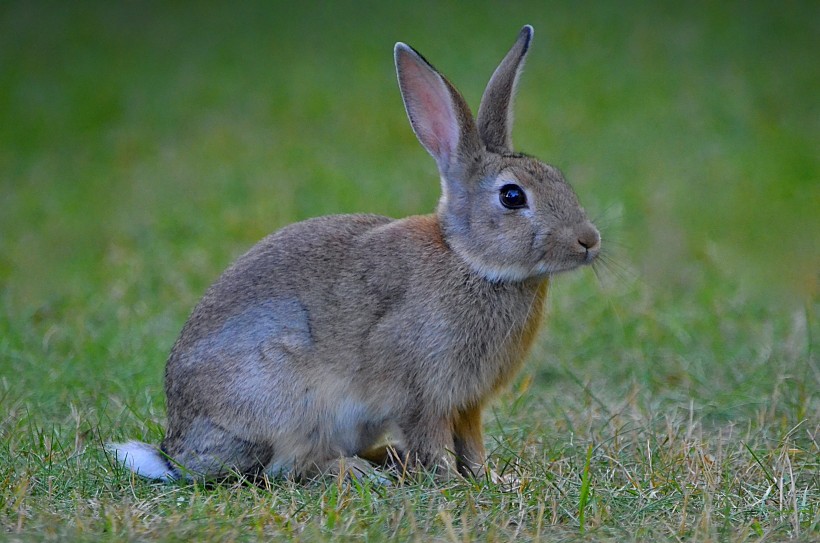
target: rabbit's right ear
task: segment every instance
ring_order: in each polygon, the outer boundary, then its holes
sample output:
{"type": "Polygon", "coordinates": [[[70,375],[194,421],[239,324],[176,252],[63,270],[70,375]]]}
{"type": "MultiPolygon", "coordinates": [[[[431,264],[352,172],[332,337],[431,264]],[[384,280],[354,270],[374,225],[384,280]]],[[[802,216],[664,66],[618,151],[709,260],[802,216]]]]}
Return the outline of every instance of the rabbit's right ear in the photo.
{"type": "Polygon", "coordinates": [[[406,44],[399,42],[394,48],[395,62],[400,90],[407,114],[415,134],[423,146],[436,160],[440,173],[447,177],[453,166],[469,163],[469,159],[481,150],[478,132],[466,102],[454,87],[419,54],[406,44]]]}
{"type": "Polygon", "coordinates": [[[477,118],[478,130],[482,141],[490,149],[499,152],[512,152],[511,134],[513,117],[512,106],[518,80],[523,67],[534,31],[530,25],[525,25],[520,31],[516,41],[495,71],[485,91],[480,104],[477,118]]]}

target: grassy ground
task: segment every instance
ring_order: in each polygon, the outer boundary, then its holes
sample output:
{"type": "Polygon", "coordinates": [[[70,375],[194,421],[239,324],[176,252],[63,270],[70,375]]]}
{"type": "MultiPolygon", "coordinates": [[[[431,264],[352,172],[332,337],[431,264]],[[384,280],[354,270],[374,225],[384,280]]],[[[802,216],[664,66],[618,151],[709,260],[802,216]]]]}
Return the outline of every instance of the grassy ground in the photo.
{"type": "Polygon", "coordinates": [[[2,540],[220,540],[291,537],[300,540],[530,540],[761,541],[820,538],[820,369],[818,365],[820,240],[819,4],[815,3],[602,3],[471,3],[469,8],[430,2],[399,5],[336,3],[331,7],[266,3],[220,4],[5,2],[0,7],[0,527],[2,540]],[[324,482],[302,485],[273,481],[269,487],[153,485],[119,471],[101,449],[104,441],[131,438],[159,442],[164,426],[163,361],[186,316],[210,281],[233,259],[265,234],[294,220],[327,213],[362,211],[401,216],[432,210],[439,191],[433,163],[416,142],[405,119],[391,66],[391,45],[401,39],[417,47],[458,84],[474,107],[493,68],[523,23],[533,23],[537,34],[518,98],[516,140],[521,148],[561,167],[592,215],[599,218],[611,263],[598,277],[589,270],[557,279],[549,303],[549,317],[524,372],[486,416],[491,464],[518,481],[512,485],[416,482],[388,488],[324,482]]]}

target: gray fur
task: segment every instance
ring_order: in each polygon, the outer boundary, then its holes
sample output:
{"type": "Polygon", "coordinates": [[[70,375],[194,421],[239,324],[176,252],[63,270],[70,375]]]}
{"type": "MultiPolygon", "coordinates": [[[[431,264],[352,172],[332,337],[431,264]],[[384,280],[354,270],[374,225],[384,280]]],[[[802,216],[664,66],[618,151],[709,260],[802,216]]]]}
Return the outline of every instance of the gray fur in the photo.
{"type": "MultiPolygon", "coordinates": [[[[527,52],[531,31],[527,26],[489,83],[482,105],[483,127],[480,131],[459,92],[417,53],[404,44],[397,44],[395,54],[399,83],[412,128],[439,165],[444,193],[435,214],[396,220],[374,215],[331,215],[293,224],[265,238],[224,272],[194,309],[172,350],[166,368],[168,430],[161,448],[174,475],[217,479],[230,473],[312,476],[341,470],[339,460],[358,469],[388,437],[410,463],[447,473],[474,473],[485,464],[480,412],[488,401],[519,369],[540,323],[549,275],[590,263],[598,253],[600,238],[557,169],[501,147],[509,140],[508,119],[515,82],[527,52]],[[509,210],[498,202],[501,185],[517,183],[526,193],[529,207],[509,210]]],[[[144,456],[143,445],[111,445],[120,461],[129,450],[144,456]]],[[[143,474],[165,473],[153,463],[143,474]]],[[[126,464],[139,473],[140,465],[126,464]]]]}

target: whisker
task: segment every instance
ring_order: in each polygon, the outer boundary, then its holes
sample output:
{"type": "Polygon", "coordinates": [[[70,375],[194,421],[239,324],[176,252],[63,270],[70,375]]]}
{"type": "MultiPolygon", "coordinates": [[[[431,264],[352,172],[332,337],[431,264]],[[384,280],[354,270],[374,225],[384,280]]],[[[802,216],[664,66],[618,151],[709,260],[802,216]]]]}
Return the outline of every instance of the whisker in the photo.
{"type": "Polygon", "coordinates": [[[599,267],[600,267],[597,263],[593,263],[591,267],[594,274],[600,286],[605,286],[604,283],[599,267]]]}
{"type": "Polygon", "coordinates": [[[604,209],[592,219],[592,223],[603,225],[609,224],[616,219],[621,219],[623,212],[623,205],[619,202],[613,202],[604,209]],[[610,214],[615,209],[615,213],[610,215],[610,214]]]}
{"type": "Polygon", "coordinates": [[[632,246],[629,244],[620,240],[607,237],[603,240],[606,245],[614,245],[621,248],[628,249],[632,249],[632,246]]]}
{"type": "Polygon", "coordinates": [[[592,266],[603,287],[607,284],[606,275],[614,276],[620,283],[631,283],[635,281],[640,281],[640,278],[634,269],[620,262],[607,253],[600,253],[592,266]]]}

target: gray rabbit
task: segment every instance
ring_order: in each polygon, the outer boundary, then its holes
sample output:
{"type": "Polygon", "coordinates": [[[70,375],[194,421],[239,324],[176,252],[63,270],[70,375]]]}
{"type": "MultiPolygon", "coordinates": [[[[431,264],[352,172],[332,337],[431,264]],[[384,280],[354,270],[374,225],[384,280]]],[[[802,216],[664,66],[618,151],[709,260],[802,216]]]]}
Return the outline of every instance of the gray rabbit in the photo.
{"type": "Polygon", "coordinates": [[[600,250],[600,237],[558,169],[511,150],[512,100],[534,29],[526,25],[493,75],[483,95],[476,122],[460,93],[418,53],[402,42],[394,50],[400,91],[414,133],[439,166],[442,194],[435,214],[396,219],[373,215],[326,216],[292,224],[262,240],[224,272],[193,311],[171,351],[165,370],[168,426],[160,449],[138,442],[108,445],[120,462],[138,474],[151,479],[216,479],[232,474],[308,477],[369,469],[367,460],[383,462],[389,450],[410,469],[421,467],[443,474],[479,474],[485,462],[481,415],[486,404],[518,371],[539,327],[550,275],[592,263],[600,250]]]}

